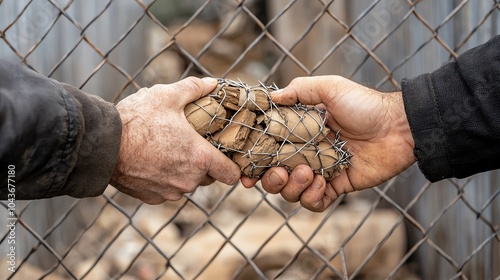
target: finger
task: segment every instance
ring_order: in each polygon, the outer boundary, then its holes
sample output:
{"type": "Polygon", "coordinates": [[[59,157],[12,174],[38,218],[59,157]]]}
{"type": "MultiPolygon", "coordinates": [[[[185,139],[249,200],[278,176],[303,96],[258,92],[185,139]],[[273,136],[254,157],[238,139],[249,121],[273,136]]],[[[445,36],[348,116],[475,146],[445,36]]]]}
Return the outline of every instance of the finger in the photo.
{"type": "Polygon", "coordinates": [[[263,189],[272,194],[276,194],[281,192],[283,188],[288,181],[289,178],[288,173],[284,168],[280,167],[272,167],[263,175],[261,181],[263,189]]]}
{"type": "MultiPolygon", "coordinates": [[[[328,184],[332,186],[332,191],[336,192],[335,193],[335,196],[339,196],[345,193],[347,193],[355,191],[355,189],[351,183],[351,182],[347,174],[349,170],[344,170],[339,176],[331,180],[328,184]]],[[[348,168],[354,168],[352,166],[348,168]]]]}
{"type": "Polygon", "coordinates": [[[322,103],[326,103],[333,98],[327,94],[331,91],[331,86],[334,82],[335,76],[316,76],[314,77],[304,77],[296,78],[285,88],[272,94],[272,100],[277,103],[284,105],[292,105],[297,103],[301,103],[307,105],[314,105],[322,103]]]}
{"type": "Polygon", "coordinates": [[[217,83],[217,79],[206,77],[201,79],[194,77],[189,77],[182,80],[172,84],[168,85],[160,84],[153,86],[154,92],[164,92],[168,93],[170,97],[175,99],[175,104],[182,108],[183,108],[188,104],[199,99],[204,96],[208,94],[216,87],[217,83]]]}
{"type": "Polygon", "coordinates": [[[215,179],[209,176],[204,176],[200,182],[199,185],[202,186],[206,186],[211,184],[215,182],[215,179]]]}
{"type": "Polygon", "coordinates": [[[170,201],[176,201],[180,200],[183,196],[183,193],[181,192],[172,192],[168,194],[169,195],[164,196],[165,200],[170,201]]]}
{"type": "Polygon", "coordinates": [[[321,212],[326,208],[324,200],[325,194],[327,187],[326,181],[325,181],[324,177],[319,174],[316,174],[310,186],[301,194],[300,198],[300,202],[303,207],[309,210],[316,212],[321,212]]]}
{"type": "Polygon", "coordinates": [[[338,124],[333,116],[328,110],[327,106],[325,104],[321,103],[314,106],[317,108],[317,109],[325,111],[325,115],[326,123],[327,127],[328,127],[334,131],[338,131],[342,129],[341,128],[338,124]]]}
{"type": "Polygon", "coordinates": [[[284,199],[290,202],[295,202],[299,201],[300,196],[305,189],[312,183],[314,176],[312,169],[308,165],[301,164],[294,168],[294,169],[290,175],[288,181],[283,189],[282,188],[281,194],[284,199]]]}
{"type": "Polygon", "coordinates": [[[241,182],[245,188],[252,188],[256,184],[259,179],[257,178],[251,178],[246,176],[242,176],[240,180],[241,180],[241,182]]]}
{"type": "Polygon", "coordinates": [[[147,204],[152,205],[157,205],[162,203],[166,201],[167,200],[160,197],[156,196],[154,197],[152,197],[138,198],[142,201],[147,204]]]}
{"type": "Polygon", "coordinates": [[[241,176],[241,172],[238,166],[226,156],[221,152],[207,142],[206,142],[203,148],[209,152],[205,155],[209,158],[210,161],[207,174],[216,180],[229,185],[233,185],[239,180],[241,176]]]}
{"type": "Polygon", "coordinates": [[[328,111],[327,110],[327,108],[325,104],[321,103],[317,104],[314,106],[320,110],[328,111]]]}
{"type": "Polygon", "coordinates": [[[329,207],[339,196],[337,192],[336,192],[331,184],[332,183],[327,183],[326,186],[325,193],[323,197],[322,202],[318,207],[318,211],[323,211],[329,207]]]}
{"type": "Polygon", "coordinates": [[[132,181],[130,185],[125,186],[121,184],[115,184],[114,186],[121,192],[130,196],[138,199],[142,201],[147,204],[156,205],[162,203],[169,199],[163,195],[156,192],[150,190],[152,186],[149,186],[147,182],[141,180],[139,181],[132,181]],[[141,186],[141,188],[136,188],[137,184],[141,186]]]}

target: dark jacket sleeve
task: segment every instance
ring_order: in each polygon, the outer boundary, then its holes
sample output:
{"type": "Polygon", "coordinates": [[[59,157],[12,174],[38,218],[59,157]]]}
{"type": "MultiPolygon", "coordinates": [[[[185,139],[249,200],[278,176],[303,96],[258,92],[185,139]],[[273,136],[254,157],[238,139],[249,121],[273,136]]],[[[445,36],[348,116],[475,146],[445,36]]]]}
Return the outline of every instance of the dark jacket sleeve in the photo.
{"type": "Polygon", "coordinates": [[[410,80],[406,79],[402,81],[402,89],[405,108],[415,143],[414,153],[423,174],[432,182],[451,177],[462,178],[477,173],[500,168],[500,36],[496,36],[486,43],[470,50],[459,56],[456,62],[448,63],[436,71],[430,74],[426,74],[410,80]]]}
{"type": "Polygon", "coordinates": [[[0,199],[5,199],[14,192],[16,199],[36,199],[64,195],[79,197],[95,196],[101,194],[107,186],[117,161],[121,136],[121,123],[119,115],[113,104],[106,102],[100,98],[83,92],[72,86],[60,83],[36,73],[17,63],[0,60],[0,176],[3,180],[0,186],[0,199]],[[14,173],[15,176],[9,187],[7,176],[14,173]]]}

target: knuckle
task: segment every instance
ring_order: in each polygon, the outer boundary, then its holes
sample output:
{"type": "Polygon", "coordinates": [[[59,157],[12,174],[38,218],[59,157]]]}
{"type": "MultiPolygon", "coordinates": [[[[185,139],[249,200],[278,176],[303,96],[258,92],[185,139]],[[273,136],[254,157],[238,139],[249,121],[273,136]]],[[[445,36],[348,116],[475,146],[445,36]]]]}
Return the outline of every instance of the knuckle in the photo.
{"type": "Polygon", "coordinates": [[[307,78],[305,77],[297,77],[293,79],[292,80],[290,83],[291,86],[293,86],[301,84],[304,80],[305,79],[307,78]]]}
{"type": "Polygon", "coordinates": [[[215,182],[215,179],[212,178],[207,176],[207,177],[203,179],[200,183],[201,186],[207,186],[215,182]]]}
{"type": "Polygon", "coordinates": [[[196,167],[197,169],[202,170],[208,171],[212,165],[209,157],[207,156],[206,151],[200,150],[198,151],[193,151],[192,166],[196,167]]]}
{"type": "Polygon", "coordinates": [[[146,89],[141,89],[141,90],[136,93],[138,93],[142,94],[144,96],[150,96],[151,93],[158,94],[160,94],[166,92],[168,89],[169,85],[161,84],[156,84],[151,87],[146,89]]]}
{"type": "Polygon", "coordinates": [[[203,81],[201,79],[191,76],[189,77],[188,77],[183,80],[188,90],[194,91],[198,92],[203,91],[204,87],[203,85],[203,81]]]}
{"type": "Polygon", "coordinates": [[[198,183],[186,183],[182,189],[182,192],[185,193],[191,193],[195,191],[197,189],[200,184],[198,183]]]}
{"type": "Polygon", "coordinates": [[[183,193],[181,192],[172,192],[167,194],[162,197],[164,200],[171,201],[176,201],[180,200],[183,196],[183,193]]]}
{"type": "Polygon", "coordinates": [[[324,206],[321,202],[321,201],[309,202],[304,200],[300,200],[300,202],[301,206],[311,211],[316,212],[320,212],[324,211],[324,206]]]}
{"type": "Polygon", "coordinates": [[[157,197],[153,197],[155,198],[150,198],[140,199],[145,203],[151,205],[157,205],[162,203],[166,201],[166,199],[165,198],[157,197]]]}
{"type": "Polygon", "coordinates": [[[317,213],[322,212],[325,210],[323,207],[322,207],[312,207],[308,208],[308,209],[313,212],[319,212],[317,213]]]}
{"type": "Polygon", "coordinates": [[[263,183],[263,188],[268,192],[272,194],[277,194],[281,192],[281,188],[280,188],[277,186],[272,186],[264,185],[263,183]]]}
{"type": "Polygon", "coordinates": [[[240,174],[236,175],[231,175],[229,176],[227,182],[225,182],[229,185],[233,185],[237,183],[240,179],[240,174]]]}
{"type": "Polygon", "coordinates": [[[299,201],[299,197],[295,195],[289,193],[285,191],[282,191],[281,194],[284,199],[289,202],[295,202],[299,201]]]}

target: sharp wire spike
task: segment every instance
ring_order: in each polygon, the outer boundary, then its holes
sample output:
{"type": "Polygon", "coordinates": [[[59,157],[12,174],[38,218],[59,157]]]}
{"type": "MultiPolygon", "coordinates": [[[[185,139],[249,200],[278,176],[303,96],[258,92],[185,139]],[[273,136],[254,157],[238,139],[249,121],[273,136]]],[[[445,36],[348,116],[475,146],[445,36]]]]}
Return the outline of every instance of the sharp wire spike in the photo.
{"type": "MultiPolygon", "coordinates": [[[[223,133],[228,130],[229,125],[234,125],[252,130],[259,131],[260,135],[249,147],[236,148],[221,142],[221,135],[214,137],[215,133],[206,132],[206,138],[218,149],[234,159],[234,154],[247,159],[248,163],[242,169],[250,170],[249,176],[258,178],[268,168],[274,166],[282,166],[290,172],[292,168],[286,165],[287,161],[297,154],[311,166],[311,159],[306,156],[306,151],[311,152],[315,159],[319,161],[319,166],[312,171],[323,176],[329,175],[332,171],[338,173],[346,166],[350,166],[352,155],[348,150],[344,150],[347,141],[340,141],[340,131],[333,131],[334,135],[333,139],[325,137],[325,141],[331,145],[325,149],[320,149],[318,139],[326,127],[326,111],[310,106],[299,103],[289,107],[290,113],[297,121],[289,125],[287,119],[289,118],[283,109],[272,101],[270,97],[270,91],[279,89],[275,83],[267,86],[261,81],[252,87],[237,78],[236,80],[219,78],[218,82],[219,86],[216,93],[212,95],[219,104],[217,111],[224,107],[232,113],[224,117],[226,123],[219,133],[223,133]],[[255,91],[264,92],[268,97],[270,112],[276,112],[283,120],[274,119],[253,100],[252,101],[256,106],[250,110],[264,118],[257,122],[263,127],[257,127],[253,124],[249,124],[242,121],[237,121],[233,118],[239,113],[243,111],[244,107],[237,104],[232,107],[225,107],[230,103],[229,98],[240,98],[229,88],[245,89],[247,97],[246,103],[255,91]],[[270,128],[276,124],[281,125],[288,134],[279,141],[275,142],[277,146],[276,150],[265,152],[257,149],[265,134],[272,139],[278,139],[276,133],[271,132],[270,128]],[[327,156],[327,149],[333,149],[336,153],[336,159],[326,167],[323,156],[327,156]],[[284,155],[279,153],[283,147],[290,144],[295,147],[294,152],[284,155]],[[297,135],[298,128],[305,129],[304,135],[297,135]],[[313,128],[306,125],[307,120],[311,122],[311,126],[320,131],[310,130],[313,128]],[[301,144],[295,143],[291,140],[293,135],[301,144]]],[[[209,126],[213,124],[218,112],[210,112],[202,106],[197,104],[202,110],[211,116],[209,126]]],[[[248,134],[243,140],[249,139],[248,134]]]]}

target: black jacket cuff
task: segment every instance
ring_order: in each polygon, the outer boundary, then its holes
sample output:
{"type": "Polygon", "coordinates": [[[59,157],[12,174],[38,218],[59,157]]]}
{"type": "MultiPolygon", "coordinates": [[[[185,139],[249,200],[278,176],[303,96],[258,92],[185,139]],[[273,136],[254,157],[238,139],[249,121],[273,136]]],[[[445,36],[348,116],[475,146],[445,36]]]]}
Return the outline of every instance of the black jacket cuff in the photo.
{"type": "Polygon", "coordinates": [[[78,148],[75,166],[73,168],[61,190],[53,190],[56,195],[64,194],[79,198],[99,195],[103,193],[109,182],[118,160],[121,137],[121,120],[118,112],[112,103],[106,102],[101,98],[93,95],[87,94],[67,84],[61,84],[68,94],[72,96],[76,102],[79,113],[83,121],[82,134],[82,138],[78,148]]]}
{"type": "Polygon", "coordinates": [[[63,84],[34,72],[16,62],[0,60],[0,166],[4,171],[12,168],[16,175],[12,179],[16,188],[7,187],[7,171],[0,177],[6,183],[0,186],[0,200],[15,195],[15,199],[37,199],[63,195],[78,197],[96,196],[102,193],[108,184],[117,162],[121,137],[121,119],[113,104],[105,101],[98,97],[87,94],[71,86],[63,84]]]}
{"type": "Polygon", "coordinates": [[[443,117],[443,113],[439,107],[437,100],[438,98],[435,93],[431,74],[425,74],[411,80],[403,79],[402,84],[403,99],[406,113],[413,137],[415,143],[414,152],[419,167],[428,180],[434,182],[446,178],[452,177],[454,173],[451,166],[448,153],[446,148],[447,138],[443,117]]]}
{"type": "Polygon", "coordinates": [[[457,61],[446,64],[436,71],[430,74],[426,74],[410,80],[406,79],[402,81],[403,100],[407,116],[415,143],[414,152],[421,170],[426,177],[432,182],[451,177],[462,178],[481,172],[500,168],[500,144],[500,116],[499,112],[500,104],[500,36],[496,36],[486,43],[470,50],[458,57],[457,61]]]}

